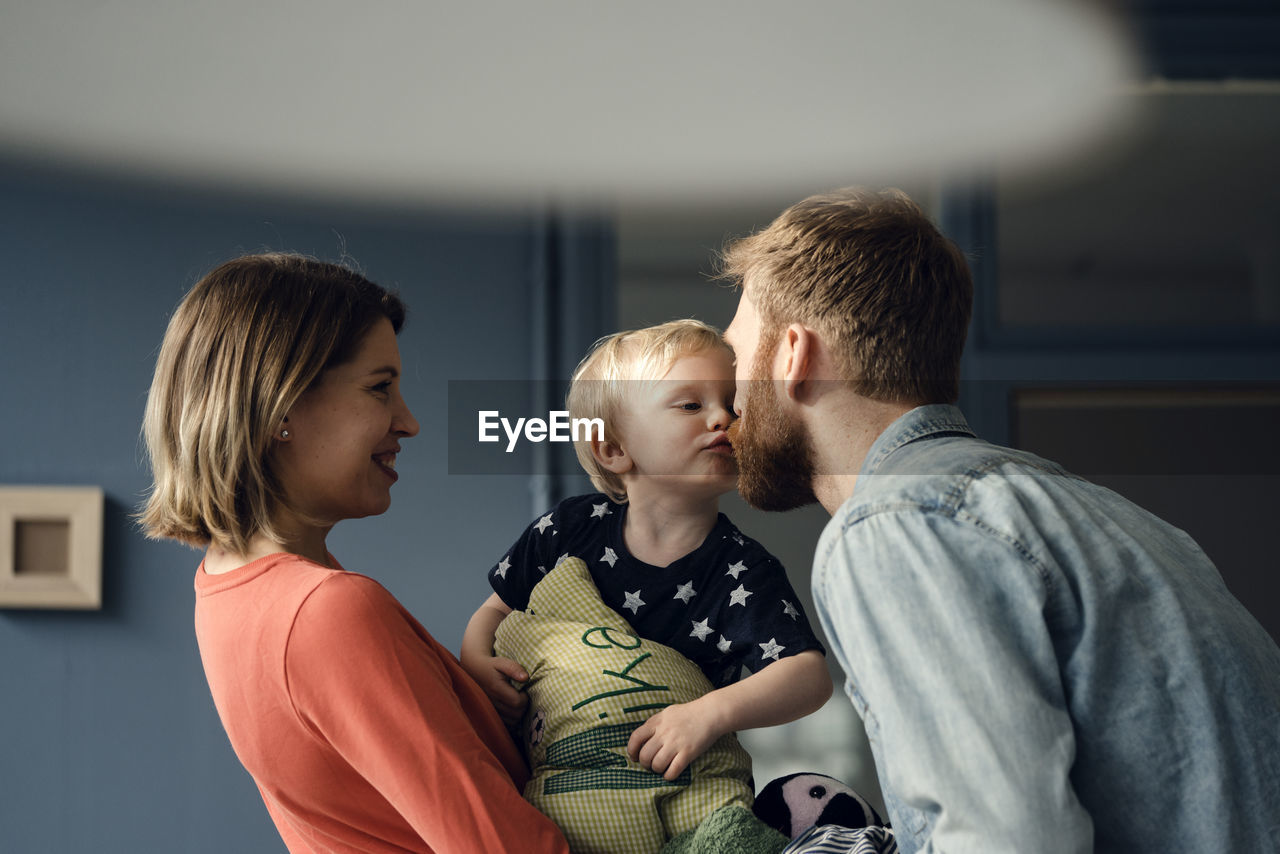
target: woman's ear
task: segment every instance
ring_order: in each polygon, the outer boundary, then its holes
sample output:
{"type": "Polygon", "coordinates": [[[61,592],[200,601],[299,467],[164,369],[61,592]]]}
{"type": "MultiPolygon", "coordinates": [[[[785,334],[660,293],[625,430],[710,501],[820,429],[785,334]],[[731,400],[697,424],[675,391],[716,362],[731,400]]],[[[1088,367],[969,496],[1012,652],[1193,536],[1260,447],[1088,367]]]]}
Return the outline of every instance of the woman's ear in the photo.
{"type": "Polygon", "coordinates": [[[593,457],[600,466],[606,470],[619,475],[631,470],[634,464],[633,460],[622,446],[610,440],[592,437],[591,442],[591,449],[593,457]]]}

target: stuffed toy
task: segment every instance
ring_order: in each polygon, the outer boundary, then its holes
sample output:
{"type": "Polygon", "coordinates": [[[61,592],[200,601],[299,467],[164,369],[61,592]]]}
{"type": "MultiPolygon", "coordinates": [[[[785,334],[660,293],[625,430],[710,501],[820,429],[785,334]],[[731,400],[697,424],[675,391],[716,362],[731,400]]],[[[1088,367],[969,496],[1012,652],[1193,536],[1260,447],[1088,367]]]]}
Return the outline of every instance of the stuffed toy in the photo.
{"type": "Polygon", "coordinates": [[[793,840],[812,827],[823,825],[840,825],[847,828],[884,827],[889,826],[870,804],[844,783],[826,775],[810,773],[799,773],[777,778],[766,785],[757,796],[753,808],[754,813],[766,824],[793,840]]]}
{"type": "Polygon", "coordinates": [[[532,775],[523,796],[559,825],[573,854],[658,854],[668,842],[683,835],[680,853],[699,854],[736,849],[707,847],[732,836],[740,852],[769,851],[740,844],[753,835],[768,840],[777,835],[752,815],[751,759],[732,733],[721,737],[675,780],[668,781],[628,757],[625,749],[632,731],[658,709],[674,703],[687,703],[711,691],[711,684],[695,664],[675,650],[639,636],[625,620],[602,602],[584,561],[567,555],[533,588],[527,610],[511,612],[497,628],[494,652],[519,662],[531,676],[524,688],[530,699],[521,732],[532,775]],[[706,818],[729,806],[696,840],[691,838],[706,818]]]}
{"type": "Polygon", "coordinates": [[[784,835],[769,827],[749,810],[738,804],[728,804],[714,810],[696,829],[683,832],[670,840],[661,850],[661,854],[780,854],[786,847],[789,841],[784,835]]]}

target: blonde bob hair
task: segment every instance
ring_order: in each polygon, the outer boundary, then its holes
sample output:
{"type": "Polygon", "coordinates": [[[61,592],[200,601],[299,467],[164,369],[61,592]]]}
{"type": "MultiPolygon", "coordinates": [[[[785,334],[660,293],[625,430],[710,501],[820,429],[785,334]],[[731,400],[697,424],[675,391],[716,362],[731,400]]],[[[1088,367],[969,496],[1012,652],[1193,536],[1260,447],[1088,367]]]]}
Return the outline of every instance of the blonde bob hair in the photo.
{"type": "Polygon", "coordinates": [[[173,539],[199,548],[213,545],[242,554],[257,533],[279,542],[272,520],[278,509],[288,505],[272,464],[273,440],[294,403],[330,367],[349,361],[367,331],[384,316],[398,333],[406,313],[399,298],[346,267],[295,255],[281,253],[245,256],[224,263],[203,277],[186,295],[171,318],[161,346],[146,407],[143,434],[154,482],[138,519],[145,534],[154,539],[173,539]]]}
{"type": "MultiPolygon", "coordinates": [[[[646,328],[618,332],[599,339],[575,369],[567,396],[567,407],[571,418],[601,419],[604,424],[604,440],[614,444],[622,444],[615,425],[624,408],[628,393],[639,383],[661,379],[680,358],[717,349],[732,352],[716,328],[695,319],[681,319],[646,328]]],[[[626,490],[619,476],[602,467],[594,456],[590,440],[575,441],[575,452],[594,487],[618,503],[626,503],[626,490]]]]}

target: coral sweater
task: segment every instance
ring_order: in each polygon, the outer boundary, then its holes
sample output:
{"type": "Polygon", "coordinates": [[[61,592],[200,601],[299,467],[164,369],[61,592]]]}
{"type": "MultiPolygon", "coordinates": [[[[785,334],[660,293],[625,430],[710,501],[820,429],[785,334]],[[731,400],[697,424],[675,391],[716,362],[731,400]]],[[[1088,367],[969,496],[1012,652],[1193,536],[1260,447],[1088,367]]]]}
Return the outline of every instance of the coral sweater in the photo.
{"type": "Polygon", "coordinates": [[[456,661],[381,585],[363,575],[328,568],[294,555],[277,553],[220,576],[197,571],[195,624],[202,660],[214,702],[236,754],[255,782],[290,852],[568,852],[560,830],[519,795],[528,770],[489,701],[456,661]]]}

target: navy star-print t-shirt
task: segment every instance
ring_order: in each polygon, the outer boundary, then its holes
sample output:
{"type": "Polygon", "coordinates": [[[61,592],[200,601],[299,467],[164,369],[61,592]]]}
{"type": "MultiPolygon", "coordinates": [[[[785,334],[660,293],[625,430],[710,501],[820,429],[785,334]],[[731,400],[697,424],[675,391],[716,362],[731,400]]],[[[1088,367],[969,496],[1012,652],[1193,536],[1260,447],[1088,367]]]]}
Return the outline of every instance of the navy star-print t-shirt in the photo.
{"type": "Polygon", "coordinates": [[[700,547],[665,567],[656,567],[631,557],[622,540],[627,506],[613,503],[607,496],[597,493],[567,499],[532,523],[489,573],[490,584],[502,600],[513,609],[525,610],[532,587],[566,555],[584,559],[606,605],[623,616],[640,636],[673,647],[697,664],[716,688],[735,682],[744,667],[753,672],[772,662],[808,649],[822,650],[780,562],[755,541],[741,534],[723,513],[700,547]]]}

